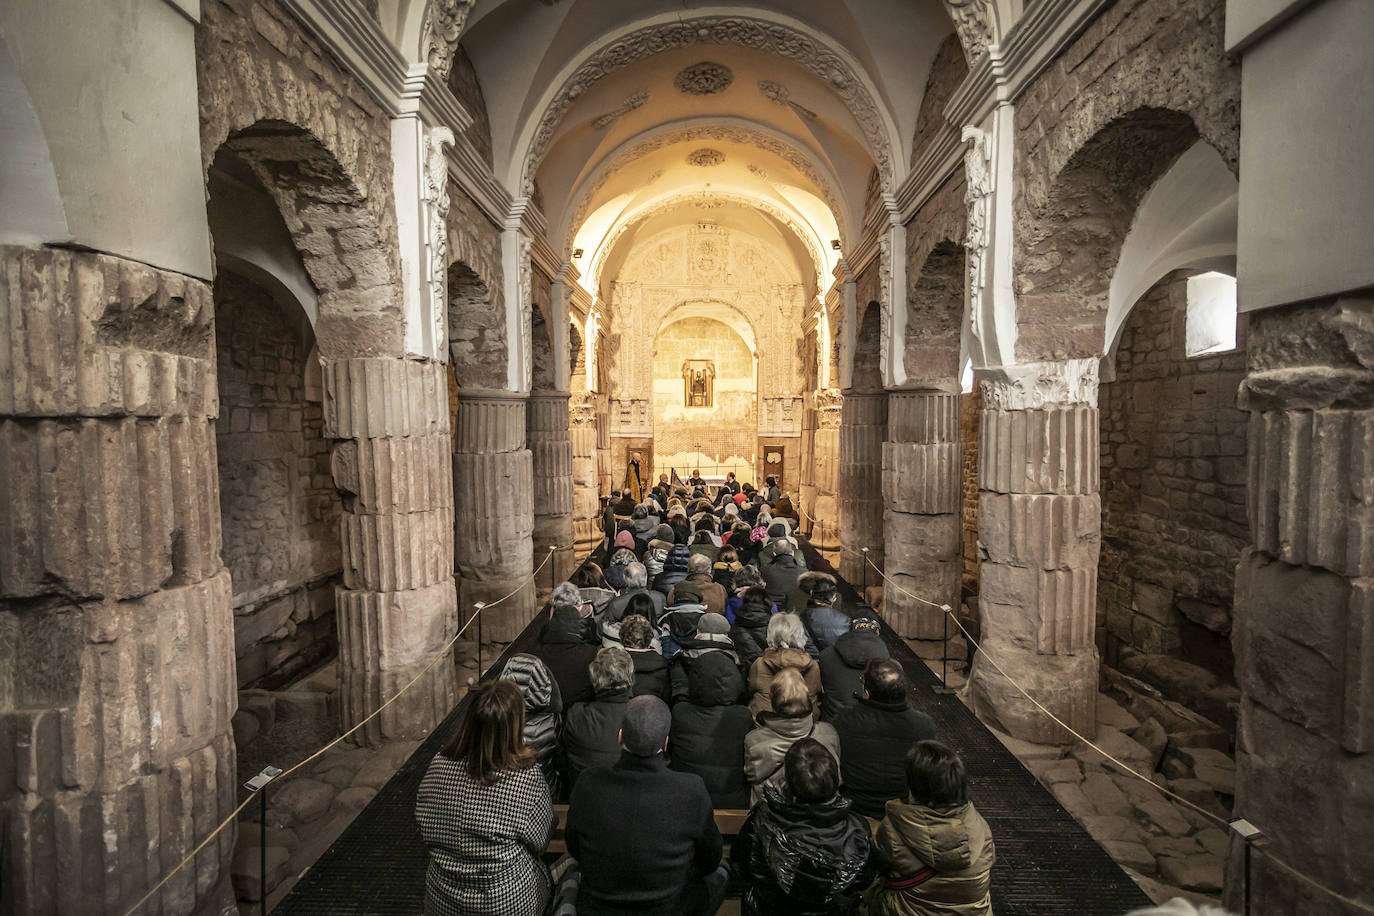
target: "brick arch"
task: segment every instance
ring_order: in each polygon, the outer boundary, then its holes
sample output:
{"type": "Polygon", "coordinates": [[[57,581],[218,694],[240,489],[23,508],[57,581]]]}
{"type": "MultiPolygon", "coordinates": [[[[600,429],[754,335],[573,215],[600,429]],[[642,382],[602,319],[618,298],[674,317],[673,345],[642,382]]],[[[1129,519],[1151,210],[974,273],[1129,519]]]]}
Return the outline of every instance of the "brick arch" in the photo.
{"type": "Polygon", "coordinates": [[[379,226],[360,189],[330,151],[307,129],[282,121],[264,120],[230,134],[221,145],[246,162],[276,204],[318,295],[318,314],[315,331],[322,356],[330,359],[402,354],[404,347],[404,320],[401,290],[379,226]]]}
{"type": "Polygon", "coordinates": [[[1015,352],[1019,360],[1058,360],[1102,355],[1111,279],[1132,220],[1146,193],[1199,137],[1198,129],[1189,114],[1166,108],[1139,108],[1107,124],[1078,148],[1050,182],[1033,216],[1017,228],[1014,268],[1018,335],[1015,352]]]}
{"type": "Polygon", "coordinates": [[[506,359],[507,350],[504,312],[500,301],[491,294],[491,288],[474,270],[462,261],[454,261],[448,268],[448,313],[449,347],[453,374],[459,388],[504,388],[507,374],[506,359]]]}
{"type": "Polygon", "coordinates": [[[882,391],[883,380],[880,364],[880,355],[882,347],[881,306],[877,301],[870,301],[864,308],[858,318],[858,326],[855,338],[855,351],[853,357],[853,368],[850,388],[857,391],[882,391]]]}
{"type": "Polygon", "coordinates": [[[943,238],[932,247],[915,278],[908,296],[904,346],[904,365],[908,379],[947,380],[958,376],[965,287],[965,248],[958,242],[943,238]]]}

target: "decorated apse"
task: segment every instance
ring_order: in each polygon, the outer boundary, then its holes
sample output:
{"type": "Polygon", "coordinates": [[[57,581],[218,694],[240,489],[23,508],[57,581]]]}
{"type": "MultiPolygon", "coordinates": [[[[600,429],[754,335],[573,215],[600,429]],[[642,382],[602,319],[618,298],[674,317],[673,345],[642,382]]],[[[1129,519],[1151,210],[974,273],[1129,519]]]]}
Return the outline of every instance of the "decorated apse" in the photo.
{"type": "Polygon", "coordinates": [[[797,341],[813,291],[806,278],[815,274],[797,250],[796,238],[761,211],[703,195],[631,228],[607,258],[609,334],[607,357],[615,467],[621,466],[631,452],[639,450],[646,473],[686,473],[698,467],[709,477],[735,471],[741,481],[756,481],[771,473],[794,479],[798,472],[806,377],[797,341]]]}

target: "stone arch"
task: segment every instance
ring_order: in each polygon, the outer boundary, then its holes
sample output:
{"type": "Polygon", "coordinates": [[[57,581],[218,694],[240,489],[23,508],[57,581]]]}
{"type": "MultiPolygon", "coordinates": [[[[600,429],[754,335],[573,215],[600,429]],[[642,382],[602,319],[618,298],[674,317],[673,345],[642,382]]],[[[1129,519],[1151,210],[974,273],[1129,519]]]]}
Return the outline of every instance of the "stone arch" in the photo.
{"type": "Polygon", "coordinates": [[[921,152],[945,127],[944,109],[950,98],[968,75],[969,69],[958,34],[952,32],[940,46],[932,63],[922,97],[915,127],[911,150],[911,162],[916,163],[921,152]]]}
{"type": "Polygon", "coordinates": [[[880,362],[882,343],[881,318],[882,306],[876,301],[870,301],[859,315],[857,331],[855,335],[855,351],[853,355],[853,369],[850,389],[857,391],[881,391],[884,386],[880,362]]]}
{"type": "Polygon", "coordinates": [[[243,160],[275,201],[319,298],[315,332],[322,354],[327,360],[403,353],[404,321],[400,288],[381,231],[361,191],[336,158],[309,131],[284,121],[262,121],[231,134],[222,145],[243,160]]]}
{"type": "Polygon", "coordinates": [[[1147,192],[1200,136],[1190,116],[1172,109],[1141,108],[1109,123],[1073,154],[1048,188],[1043,205],[1017,236],[1014,273],[1018,312],[1016,354],[1019,360],[1058,360],[1101,355],[1110,282],[1133,218],[1147,192]]]}
{"type": "Polygon", "coordinates": [[[908,297],[904,345],[904,365],[908,379],[934,381],[958,378],[965,291],[965,249],[959,242],[943,239],[932,247],[915,279],[908,297]]]}
{"type": "Polygon", "coordinates": [[[448,312],[449,346],[453,374],[459,388],[504,388],[506,380],[506,340],[504,314],[492,297],[489,287],[474,270],[461,261],[455,261],[448,268],[448,312]]]}

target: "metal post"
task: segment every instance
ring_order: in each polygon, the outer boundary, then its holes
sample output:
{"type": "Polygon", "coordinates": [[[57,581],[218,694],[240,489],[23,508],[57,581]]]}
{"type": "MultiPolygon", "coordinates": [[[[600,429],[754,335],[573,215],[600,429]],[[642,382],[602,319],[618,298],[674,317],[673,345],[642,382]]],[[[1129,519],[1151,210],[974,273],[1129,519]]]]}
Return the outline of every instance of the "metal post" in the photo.
{"type": "Polygon", "coordinates": [[[477,630],[477,680],[480,680],[483,674],[482,656],[483,636],[483,611],[485,607],[485,603],[480,601],[475,603],[475,607],[477,630]]]}
{"type": "Polygon", "coordinates": [[[868,556],[870,548],[864,546],[862,549],[863,568],[862,575],[862,592],[864,603],[867,604],[867,570],[869,565],[868,556]]]}
{"type": "Polygon", "coordinates": [[[265,916],[268,911],[266,835],[268,823],[268,810],[267,787],[271,782],[282,774],[283,769],[269,765],[243,785],[247,789],[258,794],[260,801],[260,848],[259,853],[260,875],[260,912],[265,916]]]}
{"type": "Polygon", "coordinates": [[[550,559],[549,557],[550,571],[550,577],[551,591],[557,587],[557,568],[556,561],[553,555],[558,549],[556,545],[551,545],[549,549],[550,559]]]}
{"type": "Polygon", "coordinates": [[[943,625],[941,663],[941,683],[932,689],[936,695],[951,695],[957,692],[948,685],[947,672],[947,664],[949,633],[949,612],[942,610],[942,621],[943,625]]]}
{"type": "Polygon", "coordinates": [[[1251,895],[1252,873],[1251,869],[1252,855],[1252,847],[1267,845],[1268,840],[1261,830],[1243,817],[1234,817],[1228,822],[1231,829],[1239,835],[1245,843],[1244,852],[1244,877],[1243,910],[1244,916],[1249,916],[1251,903],[1251,895]]]}

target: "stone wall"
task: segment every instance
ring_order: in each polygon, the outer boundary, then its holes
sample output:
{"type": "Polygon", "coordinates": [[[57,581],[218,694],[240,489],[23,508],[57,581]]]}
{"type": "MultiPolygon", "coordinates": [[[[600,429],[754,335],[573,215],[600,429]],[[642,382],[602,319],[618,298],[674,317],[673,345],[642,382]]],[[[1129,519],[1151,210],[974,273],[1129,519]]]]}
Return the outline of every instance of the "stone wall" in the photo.
{"type": "Polygon", "coordinates": [[[966,211],[963,199],[965,187],[963,171],[960,167],[922,206],[908,224],[906,257],[908,288],[906,297],[907,319],[904,343],[904,366],[909,378],[943,382],[957,379],[960,368],[958,361],[964,304],[965,259],[962,246],[966,231],[966,211]]]}
{"type": "Polygon", "coordinates": [[[1198,137],[1213,145],[1232,169],[1238,167],[1240,66],[1224,53],[1224,0],[1182,4],[1169,0],[1116,0],[1016,99],[1015,270],[1019,333],[1015,353],[1020,360],[1059,359],[1100,354],[1109,281],[1135,209],[1151,186],[1198,137]]]}
{"type": "Polygon", "coordinates": [[[978,471],[982,402],[980,390],[976,385],[972,391],[960,397],[960,437],[962,448],[962,471],[961,541],[963,562],[961,580],[962,591],[967,594],[977,594],[979,590],[978,510],[979,500],[978,471]]]}
{"type": "Polygon", "coordinates": [[[448,280],[449,307],[448,312],[449,347],[452,366],[460,388],[504,387],[506,383],[507,345],[500,232],[470,198],[451,185],[448,221],[450,266],[448,280]]]}
{"type": "Polygon", "coordinates": [[[917,161],[922,151],[931,141],[945,123],[943,111],[953,93],[967,76],[968,67],[957,33],[951,33],[940,46],[933,61],[922,98],[912,145],[912,162],[917,161]]]}
{"type": "Polygon", "coordinates": [[[684,476],[695,467],[707,476],[720,476],[732,469],[740,481],[757,481],[757,386],[755,360],[744,340],[724,323],[701,316],[674,322],[663,329],[655,338],[653,368],[655,455],[651,478],[674,467],[684,476]],[[711,407],[686,407],[682,366],[686,360],[712,359],[715,369],[711,407]]]}
{"type": "Polygon", "coordinates": [[[341,569],[339,546],[340,504],[330,476],[328,440],[323,437],[322,392],[316,390],[308,401],[305,388],[314,336],[298,307],[273,301],[267,291],[229,270],[221,270],[215,284],[217,373],[222,417],[216,428],[224,559],[232,584],[239,688],[276,688],[303,669],[334,654],[337,648],[333,594],[341,569]]]}
{"type": "Polygon", "coordinates": [[[461,101],[465,110],[472,118],[472,124],[465,133],[466,138],[489,166],[493,163],[493,155],[490,122],[482,90],[476,72],[464,47],[460,43],[455,50],[448,84],[455,97],[461,101]]]}
{"type": "Polygon", "coordinates": [[[1098,626],[1107,628],[1107,663],[1115,663],[1122,645],[1147,654],[1182,655],[1229,681],[1233,678],[1229,639],[1236,562],[1248,536],[1246,520],[1246,414],[1236,407],[1236,393],[1244,375],[1244,333],[1237,334],[1240,350],[1194,358],[1185,357],[1187,278],[1180,271],[1163,279],[1135,304],[1123,329],[1115,360],[1116,378],[1100,386],[1103,540],[1098,579],[1098,626]]]}

